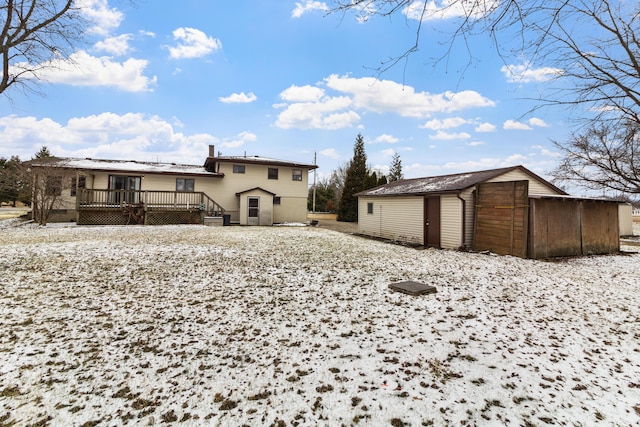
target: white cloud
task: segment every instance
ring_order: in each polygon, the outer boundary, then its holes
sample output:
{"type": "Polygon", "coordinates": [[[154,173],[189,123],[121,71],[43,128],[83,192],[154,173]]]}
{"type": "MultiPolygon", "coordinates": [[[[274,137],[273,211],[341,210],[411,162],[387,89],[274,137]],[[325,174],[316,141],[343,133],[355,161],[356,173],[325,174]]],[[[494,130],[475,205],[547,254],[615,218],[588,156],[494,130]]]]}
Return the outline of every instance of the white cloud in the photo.
{"type": "Polygon", "coordinates": [[[328,87],[337,91],[348,94],[353,98],[353,102],[356,107],[379,113],[385,113],[389,112],[398,114],[404,117],[424,118],[435,112],[450,112],[473,108],[495,106],[494,102],[474,91],[453,92],[449,91],[439,94],[431,94],[427,92],[416,92],[413,87],[387,80],[380,80],[373,78],[354,78],[346,76],[339,76],[334,74],[323,80],[328,87]]]}
{"type": "Polygon", "coordinates": [[[227,97],[219,97],[219,101],[225,103],[249,103],[253,102],[257,100],[257,96],[252,92],[246,94],[243,92],[239,93],[234,93],[227,97]]]}
{"type": "MultiPolygon", "coordinates": [[[[51,83],[59,83],[74,86],[109,86],[130,92],[137,92],[152,91],[151,86],[158,82],[155,76],[150,78],[142,74],[148,64],[147,60],[131,58],[121,63],[112,61],[109,57],[94,57],[83,51],[77,51],[70,56],[70,61],[60,60],[54,60],[41,65],[47,67],[38,73],[38,78],[51,83]]],[[[20,63],[12,65],[17,68],[28,67],[27,64],[20,63]]],[[[35,77],[26,73],[24,77],[35,77]]]]}
{"type": "Polygon", "coordinates": [[[541,119],[537,118],[531,118],[525,123],[520,122],[512,120],[508,120],[504,122],[503,127],[506,130],[531,130],[535,127],[548,127],[549,125],[541,119]]]}
{"type": "Polygon", "coordinates": [[[409,4],[403,11],[408,19],[419,20],[427,20],[446,19],[468,17],[472,19],[478,19],[486,15],[490,12],[498,5],[499,1],[495,0],[480,1],[474,0],[416,0],[409,4]]]}
{"type": "Polygon", "coordinates": [[[321,155],[328,158],[336,160],[339,160],[341,157],[338,151],[334,148],[327,148],[329,149],[322,150],[318,153],[321,155]]]}
{"type": "Polygon", "coordinates": [[[251,132],[245,131],[232,138],[226,139],[221,143],[221,147],[232,148],[237,148],[242,146],[249,142],[253,142],[257,140],[257,136],[251,132]]]}
{"type": "Polygon", "coordinates": [[[284,102],[273,106],[284,110],[279,115],[275,125],[281,128],[321,129],[336,129],[354,126],[358,127],[361,114],[368,112],[383,114],[396,114],[404,117],[417,118],[424,118],[434,113],[442,112],[446,113],[460,110],[493,106],[494,102],[473,91],[449,92],[438,94],[432,94],[425,92],[416,92],[412,87],[387,80],[380,80],[372,78],[353,78],[346,76],[330,75],[320,85],[324,84],[326,89],[316,86],[292,86],[281,92],[280,97],[284,102]],[[337,92],[336,96],[328,95],[329,90],[337,92]]]}
{"type": "Polygon", "coordinates": [[[109,37],[101,41],[97,42],[94,46],[95,50],[107,52],[112,55],[124,55],[130,52],[131,48],[129,42],[133,36],[130,34],[123,34],[116,37],[109,37]]]}
{"type": "Polygon", "coordinates": [[[562,157],[562,153],[561,153],[557,151],[553,151],[544,146],[538,145],[534,145],[536,146],[532,146],[533,149],[538,150],[538,154],[545,157],[558,158],[562,157]]]}
{"type": "Polygon", "coordinates": [[[503,129],[508,130],[532,130],[532,128],[528,125],[524,123],[512,120],[506,120],[503,124],[503,129]]]}
{"type": "Polygon", "coordinates": [[[539,118],[534,118],[536,117],[529,119],[528,123],[532,126],[537,127],[548,127],[549,125],[543,120],[539,118]]]}
{"type": "Polygon", "coordinates": [[[202,57],[222,47],[220,40],[214,38],[197,29],[185,27],[181,27],[173,31],[174,40],[178,42],[177,46],[169,47],[170,57],[174,59],[191,58],[197,58],[202,57]]]}
{"type": "Polygon", "coordinates": [[[556,68],[548,67],[534,68],[528,63],[517,65],[505,65],[501,67],[501,70],[507,79],[507,82],[512,83],[520,83],[543,82],[559,76],[563,74],[563,70],[556,68]]]}
{"type": "Polygon", "coordinates": [[[483,133],[488,132],[492,132],[496,131],[496,126],[490,123],[486,122],[478,125],[475,129],[476,132],[483,133]]]}
{"type": "Polygon", "coordinates": [[[283,101],[290,102],[315,102],[320,100],[324,95],[324,91],[320,88],[308,85],[300,86],[293,85],[280,93],[280,97],[283,101]]]}
{"type": "Polygon", "coordinates": [[[513,154],[509,156],[503,161],[503,165],[509,166],[521,164],[523,164],[527,159],[526,157],[520,154],[513,154]]]}
{"type": "Polygon", "coordinates": [[[294,103],[285,107],[284,111],[279,114],[275,126],[286,129],[294,128],[307,129],[328,129],[333,130],[342,128],[352,126],[360,120],[360,116],[354,111],[342,111],[351,105],[351,100],[347,97],[326,97],[317,102],[294,103]]]}
{"type": "Polygon", "coordinates": [[[319,10],[319,11],[328,12],[329,9],[325,2],[316,1],[312,0],[305,0],[304,3],[296,2],[295,4],[296,6],[292,12],[291,15],[292,18],[300,18],[304,14],[308,12],[319,10]]]}
{"type": "Polygon", "coordinates": [[[442,120],[436,119],[431,120],[425,123],[422,127],[427,129],[434,130],[440,130],[449,129],[461,126],[469,122],[467,120],[459,117],[449,117],[451,118],[446,118],[442,120]]]}
{"type": "Polygon", "coordinates": [[[76,2],[76,6],[80,8],[81,13],[88,21],[94,25],[89,28],[90,33],[106,36],[114,29],[120,26],[121,23],[124,18],[124,14],[115,8],[110,8],[107,0],[80,0],[76,2]]]}
{"type": "Polygon", "coordinates": [[[399,142],[399,138],[392,136],[394,135],[385,134],[381,134],[373,140],[373,143],[385,143],[394,144],[399,142]]]}
{"type": "Polygon", "coordinates": [[[473,147],[478,146],[485,145],[485,142],[481,141],[473,141],[466,144],[467,146],[471,146],[473,147]]]}
{"type": "MultiPolygon", "coordinates": [[[[66,123],[58,123],[48,118],[40,119],[29,117],[6,116],[0,118],[0,139],[5,147],[20,147],[13,152],[23,158],[30,158],[41,146],[46,145],[54,155],[65,157],[88,157],[108,159],[128,159],[196,164],[201,164],[208,151],[208,145],[218,143],[219,139],[209,134],[186,135],[176,131],[172,124],[157,116],[151,116],[139,113],[116,114],[111,112],[102,114],[72,118],[66,123]]],[[[244,140],[251,140],[245,136],[244,140]]]]}
{"type": "Polygon", "coordinates": [[[433,140],[450,140],[467,139],[471,138],[471,135],[465,132],[457,133],[450,133],[442,131],[438,131],[435,135],[429,135],[429,138],[433,140]]]}

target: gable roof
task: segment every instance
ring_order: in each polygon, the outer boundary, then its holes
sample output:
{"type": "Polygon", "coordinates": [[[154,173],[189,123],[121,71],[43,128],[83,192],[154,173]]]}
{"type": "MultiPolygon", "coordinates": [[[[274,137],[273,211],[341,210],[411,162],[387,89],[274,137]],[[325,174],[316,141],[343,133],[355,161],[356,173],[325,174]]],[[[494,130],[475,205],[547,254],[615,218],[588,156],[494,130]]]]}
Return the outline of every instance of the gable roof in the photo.
{"type": "Polygon", "coordinates": [[[236,196],[238,196],[245,193],[253,191],[258,190],[271,195],[275,196],[277,194],[270,191],[264,189],[260,187],[254,187],[249,189],[241,191],[236,193],[236,196]]]}
{"type": "Polygon", "coordinates": [[[483,182],[487,181],[514,170],[519,170],[530,176],[534,179],[548,186],[556,191],[560,194],[566,195],[567,193],[520,165],[510,167],[480,171],[454,174],[420,178],[399,180],[377,187],[360,192],[355,194],[356,197],[400,196],[413,195],[418,196],[432,194],[455,193],[462,191],[483,182]]]}

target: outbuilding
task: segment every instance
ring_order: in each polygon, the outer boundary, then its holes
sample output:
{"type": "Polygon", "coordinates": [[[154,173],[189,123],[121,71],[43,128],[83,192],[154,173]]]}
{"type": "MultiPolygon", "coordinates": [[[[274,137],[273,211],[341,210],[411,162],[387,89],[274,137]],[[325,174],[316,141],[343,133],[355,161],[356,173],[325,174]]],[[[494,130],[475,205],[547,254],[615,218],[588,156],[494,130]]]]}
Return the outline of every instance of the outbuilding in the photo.
{"type": "MultiPolygon", "coordinates": [[[[358,232],[362,234],[417,245],[451,249],[463,248],[526,257],[556,256],[556,254],[535,249],[539,234],[531,234],[533,230],[541,234],[546,220],[550,224],[559,218],[543,218],[537,213],[530,228],[530,210],[533,205],[532,200],[564,200],[564,209],[573,212],[584,212],[588,201],[595,203],[592,199],[574,199],[561,189],[524,167],[520,165],[511,167],[448,175],[401,180],[358,193],[358,232]]],[[[619,251],[617,204],[599,201],[607,213],[599,215],[591,230],[599,230],[598,235],[589,234],[588,239],[595,239],[588,253],[608,253],[619,251]],[[615,209],[615,216],[608,210],[615,209]]],[[[565,247],[560,255],[576,255],[584,253],[586,236],[581,235],[580,239],[572,241],[570,251],[565,247]]],[[[573,223],[577,227],[581,227],[584,216],[578,216],[573,223]]],[[[558,238],[555,234],[546,236],[552,240],[558,238]]],[[[563,216],[561,207],[558,215],[563,216]]],[[[543,202],[536,202],[540,207],[543,202]]]]}

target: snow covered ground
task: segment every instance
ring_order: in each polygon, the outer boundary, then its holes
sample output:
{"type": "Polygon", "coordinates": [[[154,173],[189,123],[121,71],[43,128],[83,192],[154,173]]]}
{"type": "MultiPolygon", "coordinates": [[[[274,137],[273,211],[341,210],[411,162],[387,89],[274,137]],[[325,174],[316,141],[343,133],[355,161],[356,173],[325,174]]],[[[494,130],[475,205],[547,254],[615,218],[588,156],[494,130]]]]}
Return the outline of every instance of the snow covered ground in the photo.
{"type": "Polygon", "coordinates": [[[0,230],[0,425],[147,425],[171,422],[177,425],[321,425],[412,426],[478,425],[543,426],[639,425],[640,419],[640,254],[576,258],[549,262],[438,250],[418,250],[311,227],[205,227],[201,226],[129,227],[14,227],[7,222],[0,230]],[[438,293],[417,297],[388,291],[389,283],[413,279],[437,286],[438,293]]]}

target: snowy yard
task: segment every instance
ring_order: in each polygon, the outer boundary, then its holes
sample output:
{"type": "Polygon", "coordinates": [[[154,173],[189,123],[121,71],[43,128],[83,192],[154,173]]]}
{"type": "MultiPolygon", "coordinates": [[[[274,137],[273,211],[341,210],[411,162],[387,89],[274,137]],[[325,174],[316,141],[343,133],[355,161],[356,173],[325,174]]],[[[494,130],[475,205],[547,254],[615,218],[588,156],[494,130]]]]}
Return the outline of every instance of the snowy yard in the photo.
{"type": "Polygon", "coordinates": [[[36,228],[8,226],[0,229],[0,425],[146,425],[172,422],[178,425],[338,425],[410,426],[481,425],[538,426],[637,425],[640,421],[640,254],[580,258],[549,262],[438,250],[417,250],[316,228],[294,227],[255,228],[184,226],[36,228]],[[417,280],[437,286],[438,293],[416,297],[388,291],[390,282],[417,280]]]}

